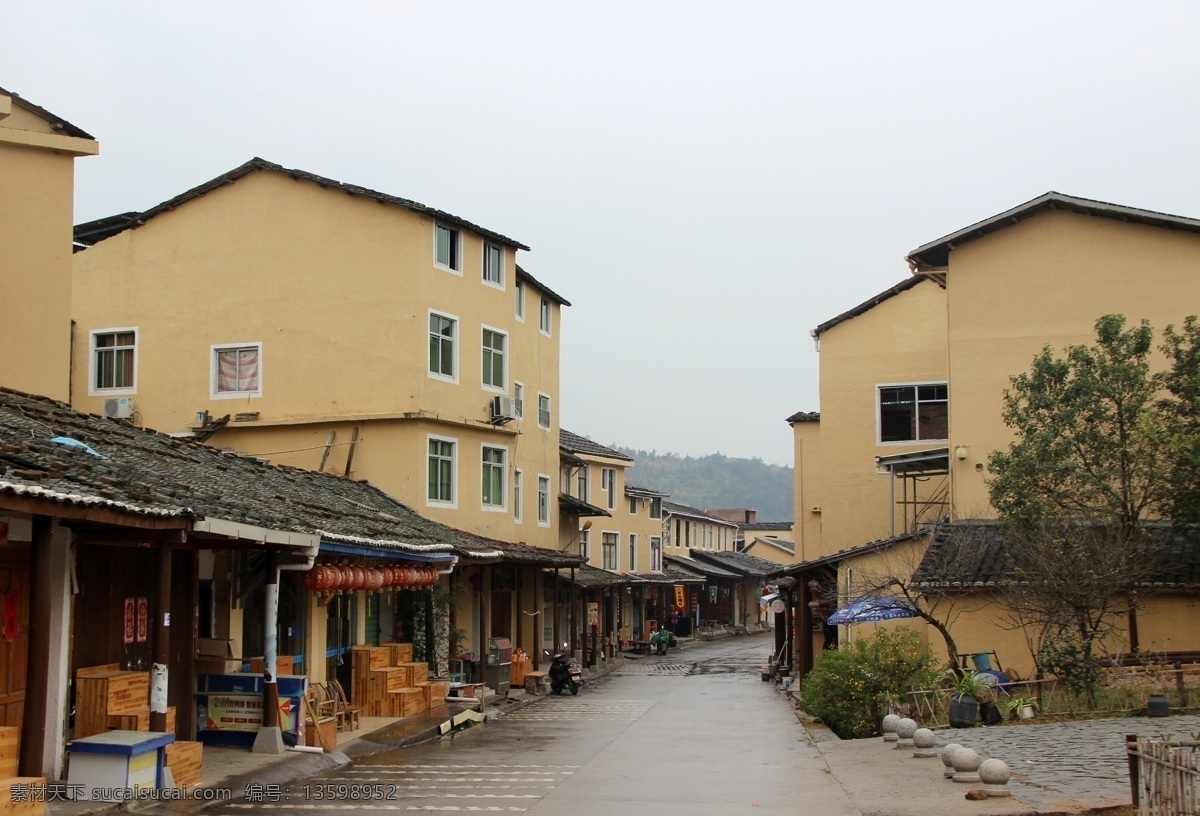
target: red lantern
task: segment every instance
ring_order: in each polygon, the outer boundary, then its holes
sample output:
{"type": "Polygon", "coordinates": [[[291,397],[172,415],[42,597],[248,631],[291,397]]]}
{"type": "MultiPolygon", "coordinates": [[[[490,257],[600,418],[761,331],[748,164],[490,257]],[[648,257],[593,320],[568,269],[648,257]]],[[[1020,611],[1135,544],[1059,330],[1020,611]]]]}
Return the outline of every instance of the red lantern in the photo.
{"type": "Polygon", "coordinates": [[[323,588],[321,584],[323,580],[323,576],[320,572],[325,568],[321,567],[314,567],[306,572],[303,577],[303,585],[307,591],[319,591],[323,588]]]}
{"type": "Polygon", "coordinates": [[[396,565],[389,568],[389,581],[388,586],[392,588],[396,587],[401,583],[402,573],[402,569],[396,565]]]}
{"type": "Polygon", "coordinates": [[[335,586],[331,587],[337,590],[346,590],[350,588],[353,576],[352,568],[345,566],[336,567],[338,573],[335,586]]]}
{"type": "Polygon", "coordinates": [[[422,568],[423,577],[422,585],[428,587],[433,585],[436,581],[436,574],[434,570],[430,568],[422,568]]]}
{"type": "Polygon", "coordinates": [[[371,591],[377,591],[383,587],[385,578],[384,571],[380,569],[372,568],[367,571],[367,588],[371,591]]]}

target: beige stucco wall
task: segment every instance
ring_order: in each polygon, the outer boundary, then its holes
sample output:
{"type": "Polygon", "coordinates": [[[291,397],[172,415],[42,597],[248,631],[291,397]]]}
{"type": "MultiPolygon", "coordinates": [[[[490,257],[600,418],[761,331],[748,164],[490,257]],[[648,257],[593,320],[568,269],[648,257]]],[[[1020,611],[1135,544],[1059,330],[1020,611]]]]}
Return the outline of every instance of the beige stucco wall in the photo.
{"type": "Polygon", "coordinates": [[[1053,210],[1038,215],[951,251],[947,280],[951,394],[951,446],[966,444],[970,456],[954,470],[955,513],[964,518],[989,515],[984,471],[974,469],[993,451],[1007,446],[1012,436],[1001,420],[1002,396],[1011,375],[1027,371],[1034,357],[1047,343],[1059,356],[1066,344],[1093,342],[1095,319],[1107,313],[1124,314],[1131,325],[1146,317],[1158,336],[1168,323],[1180,324],[1185,316],[1200,311],[1200,235],[1053,210]]]}
{"type": "MultiPolygon", "coordinates": [[[[876,386],[883,384],[946,382],[946,292],[930,280],[888,299],[863,314],[839,324],[820,335],[820,383],[821,415],[819,433],[820,550],[810,546],[812,523],[808,518],[814,502],[797,495],[797,517],[804,520],[804,555],[807,560],[893,535],[889,478],[875,472],[875,457],[944,446],[946,442],[878,443],[876,386]]],[[[796,423],[797,442],[810,443],[810,423],[796,423]]],[[[809,456],[797,457],[797,478],[805,481],[809,456]]],[[[904,532],[898,519],[895,533],[904,532]]]]}
{"type": "MultiPolygon", "coordinates": [[[[611,516],[593,516],[579,519],[578,525],[570,530],[570,536],[574,541],[571,552],[579,553],[579,536],[584,525],[589,525],[589,565],[603,569],[603,532],[617,533],[618,538],[617,557],[617,571],[647,573],[651,571],[650,537],[662,536],[662,518],[654,519],[650,517],[650,500],[636,498],[636,513],[630,513],[631,498],[625,494],[628,470],[635,466],[628,461],[599,456],[575,454],[587,464],[589,489],[589,496],[579,496],[578,469],[573,465],[570,470],[571,478],[569,485],[564,474],[561,484],[563,490],[609,512],[611,516]],[[612,493],[602,488],[602,471],[607,468],[613,469],[615,479],[612,493]],[[636,535],[636,561],[630,564],[630,535],[636,535]]],[[[563,474],[568,471],[564,465],[563,474]]]]}
{"type": "Polygon", "coordinates": [[[0,385],[65,401],[69,398],[71,326],[71,260],[74,157],[98,152],[95,141],[62,135],[52,129],[50,124],[7,96],[0,94],[0,236],[0,324],[12,352],[0,357],[0,385]]]}
{"type": "Polygon", "coordinates": [[[74,384],[78,408],[99,412],[107,393],[89,393],[90,332],[108,328],[137,327],[136,387],[130,390],[141,424],[168,432],[184,432],[195,426],[197,414],[259,413],[255,422],[235,424],[211,440],[283,464],[316,468],[330,430],[338,432],[327,469],[343,471],[354,423],[361,427],[351,475],[369,480],[430,517],[459,528],[505,540],[554,545],[558,503],[551,497],[551,525],[538,526],[536,514],[537,475],[549,475],[553,492],[558,465],[560,309],[554,305],[550,336],[538,330],[539,291],[527,284],[524,322],[515,317],[515,256],[505,248],[503,288],[482,283],[482,238],[463,230],[462,275],[434,266],[434,221],[413,212],[261,170],[108,239],[75,256],[74,311],[77,327],[74,384]],[[261,343],[261,395],[228,399],[211,395],[213,345],[261,343]],[[458,438],[456,507],[431,507],[425,501],[427,435],[458,438]],[[448,382],[428,374],[429,316],[431,309],[458,319],[456,381],[448,382]],[[508,448],[506,508],[483,511],[480,498],[482,443],[508,448]],[[483,328],[508,332],[504,392],[481,384],[483,328]],[[490,398],[500,393],[512,396],[515,381],[524,385],[524,418],[496,429],[488,423],[490,398]],[[523,521],[517,525],[512,514],[512,476],[518,467],[523,473],[523,521]],[[538,392],[551,397],[551,428],[538,426],[538,392]]]}
{"type": "Polygon", "coordinates": [[[824,552],[822,541],[822,527],[823,509],[822,505],[821,426],[819,421],[793,422],[794,464],[794,523],[793,530],[797,562],[803,562],[817,557],[824,552]]]}

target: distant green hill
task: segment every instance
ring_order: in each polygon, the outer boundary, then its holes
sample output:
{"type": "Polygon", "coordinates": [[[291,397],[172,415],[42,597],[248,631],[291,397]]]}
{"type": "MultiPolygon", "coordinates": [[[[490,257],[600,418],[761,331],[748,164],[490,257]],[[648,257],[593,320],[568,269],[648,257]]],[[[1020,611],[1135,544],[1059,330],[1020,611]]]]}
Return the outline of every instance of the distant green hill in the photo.
{"type": "Polygon", "coordinates": [[[718,453],[698,457],[631,449],[612,444],[608,446],[634,458],[636,465],[627,474],[630,483],[669,492],[672,501],[702,509],[729,508],[751,508],[758,510],[757,521],[792,521],[794,496],[793,468],[766,464],[760,459],[732,458],[718,453]]]}

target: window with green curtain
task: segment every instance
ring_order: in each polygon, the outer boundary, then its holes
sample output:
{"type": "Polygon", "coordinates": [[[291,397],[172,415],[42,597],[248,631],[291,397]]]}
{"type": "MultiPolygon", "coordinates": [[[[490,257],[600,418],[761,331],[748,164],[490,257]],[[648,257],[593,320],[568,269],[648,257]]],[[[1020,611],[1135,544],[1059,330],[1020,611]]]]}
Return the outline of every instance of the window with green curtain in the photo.
{"type": "Polygon", "coordinates": [[[482,329],[482,378],[483,384],[498,388],[506,388],[505,367],[505,352],[506,338],[503,333],[487,329],[482,329]]]}
{"type": "Polygon", "coordinates": [[[504,485],[505,451],[499,448],[484,447],[482,453],[482,501],[484,505],[500,507],[504,504],[505,489],[504,485]]]}
{"type": "Polygon", "coordinates": [[[456,321],[443,315],[431,313],[429,323],[429,371],[434,374],[450,377],[454,377],[454,355],[455,327],[456,321]]]}
{"type": "Polygon", "coordinates": [[[429,501],[450,502],[454,501],[453,488],[454,443],[446,440],[430,439],[428,445],[428,497],[429,501]]]}

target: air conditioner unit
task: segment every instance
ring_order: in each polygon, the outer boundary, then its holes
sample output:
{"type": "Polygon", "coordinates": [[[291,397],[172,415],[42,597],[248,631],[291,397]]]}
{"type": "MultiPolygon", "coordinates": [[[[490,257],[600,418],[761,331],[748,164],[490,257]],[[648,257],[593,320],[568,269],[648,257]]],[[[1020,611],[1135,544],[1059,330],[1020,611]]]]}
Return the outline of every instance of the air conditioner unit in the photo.
{"type": "Polygon", "coordinates": [[[491,421],[495,424],[503,424],[517,418],[516,406],[514,398],[502,396],[494,396],[491,402],[491,421]]]}
{"type": "Polygon", "coordinates": [[[119,418],[123,419],[132,417],[134,413],[134,400],[131,398],[108,398],[104,400],[104,416],[111,418],[119,418]]]}

